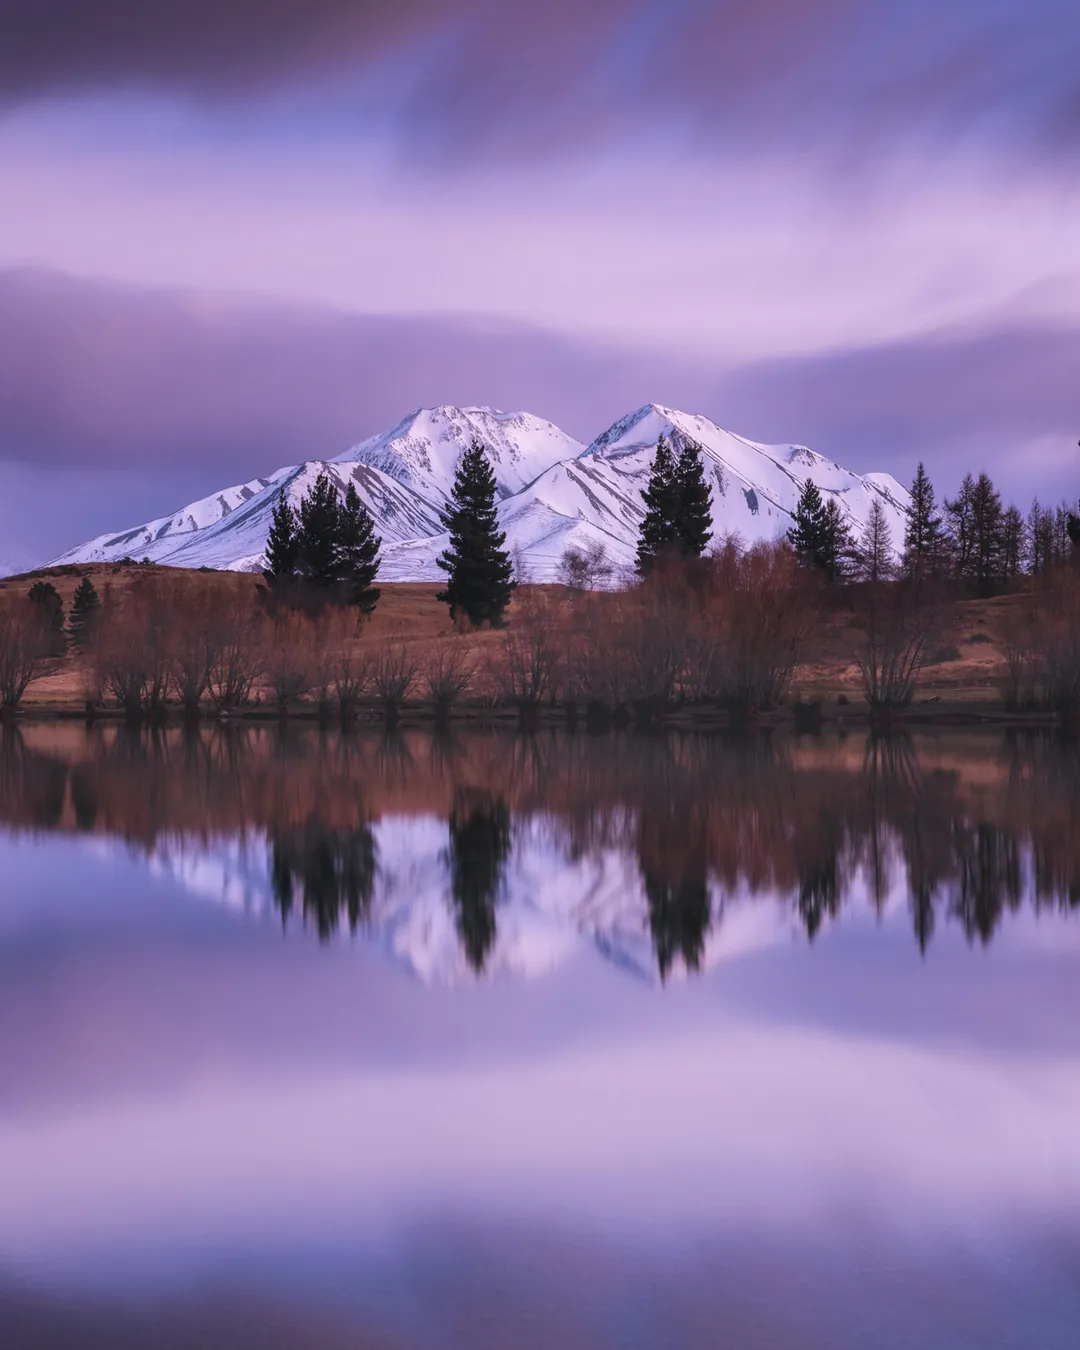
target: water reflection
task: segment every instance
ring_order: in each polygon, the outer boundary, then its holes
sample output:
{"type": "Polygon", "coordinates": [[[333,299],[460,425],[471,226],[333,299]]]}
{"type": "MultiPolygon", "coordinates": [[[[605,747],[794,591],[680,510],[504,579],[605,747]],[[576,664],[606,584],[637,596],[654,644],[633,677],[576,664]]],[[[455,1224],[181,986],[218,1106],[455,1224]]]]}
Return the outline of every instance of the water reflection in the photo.
{"type": "Polygon", "coordinates": [[[432,736],[421,731],[372,734],[258,726],[163,730],[40,724],[4,728],[0,737],[0,821],[14,828],[114,836],[152,857],[239,840],[266,852],[266,892],[287,927],[298,922],[326,941],[342,930],[357,932],[386,917],[382,894],[397,875],[397,893],[440,891],[467,967],[483,972],[497,948],[505,902],[541,888],[544,876],[559,881],[541,905],[545,918],[591,934],[605,950],[615,951],[633,929],[650,943],[654,972],[699,971],[732,898],[780,901],[811,941],[853,905],[864,901],[880,912],[900,895],[917,945],[925,952],[943,923],[957,924],[971,943],[990,943],[1005,915],[1026,905],[1071,910],[1080,906],[1080,756],[1074,744],[1048,736],[958,732],[950,735],[826,738],[768,736],[736,740],[696,735],[521,735],[491,731],[432,736]],[[381,851],[380,836],[390,821],[432,821],[426,836],[381,851]],[[403,857],[424,876],[402,883],[403,857]]]}

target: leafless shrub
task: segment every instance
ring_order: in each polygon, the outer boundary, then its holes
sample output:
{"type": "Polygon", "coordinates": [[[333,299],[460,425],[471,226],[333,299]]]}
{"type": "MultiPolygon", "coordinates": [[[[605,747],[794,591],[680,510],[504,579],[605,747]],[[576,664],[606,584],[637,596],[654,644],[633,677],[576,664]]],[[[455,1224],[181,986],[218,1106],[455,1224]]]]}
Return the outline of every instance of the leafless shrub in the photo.
{"type": "Polygon", "coordinates": [[[1011,616],[1004,629],[1004,656],[1007,671],[1002,693],[1006,708],[1013,711],[1034,706],[1038,700],[1038,644],[1034,613],[1028,608],[1024,613],[1011,616]]]}
{"type": "Polygon", "coordinates": [[[48,624],[43,618],[39,607],[20,597],[18,600],[5,598],[0,605],[0,710],[12,712],[18,707],[29,685],[40,675],[52,649],[53,639],[48,624]]]}
{"type": "Polygon", "coordinates": [[[170,619],[163,590],[156,577],[147,577],[135,582],[122,602],[109,597],[95,639],[94,659],[97,667],[96,680],[132,720],[144,715],[159,716],[164,714],[170,682],[170,619]]]}
{"type": "Polygon", "coordinates": [[[673,574],[658,572],[627,597],[623,610],[622,630],[618,636],[622,658],[628,672],[627,689],[629,700],[645,713],[670,705],[679,693],[690,650],[690,601],[685,588],[673,574]]]}
{"type": "Polygon", "coordinates": [[[168,630],[168,645],[170,688],[189,719],[197,717],[203,697],[206,693],[216,638],[217,625],[215,620],[216,598],[206,586],[198,586],[174,595],[171,600],[168,630]]]}
{"type": "Polygon", "coordinates": [[[1063,569],[1051,575],[1037,597],[1035,622],[1038,681],[1048,705],[1069,716],[1075,716],[1080,707],[1080,578],[1073,569],[1063,569]]]}
{"type": "Polygon", "coordinates": [[[542,598],[530,592],[521,592],[515,605],[510,628],[503,636],[500,650],[492,663],[492,677],[501,695],[523,709],[534,709],[554,691],[561,654],[554,608],[542,598]]]}
{"type": "Polygon", "coordinates": [[[291,705],[311,689],[314,676],[312,625],[302,614],[280,607],[264,631],[265,649],[265,679],[281,715],[285,715],[291,705]]]}
{"type": "Polygon", "coordinates": [[[685,680],[687,696],[719,703],[743,712],[756,712],[776,707],[788,693],[805,636],[817,613],[816,597],[787,544],[760,542],[747,549],[738,536],[730,536],[712,553],[702,586],[702,604],[689,623],[690,642],[685,680]]]}
{"type": "Polygon", "coordinates": [[[477,674],[477,665],[460,642],[452,638],[446,638],[437,642],[427,653],[421,675],[421,687],[434,706],[436,718],[440,720],[447,718],[452,707],[471,687],[477,674]]]}
{"type": "Polygon", "coordinates": [[[604,588],[610,584],[614,573],[614,566],[603,544],[597,540],[593,540],[580,547],[572,545],[565,549],[558,565],[556,575],[560,583],[577,592],[604,588]]]}
{"type": "Polygon", "coordinates": [[[375,655],[371,664],[371,681],[388,723],[396,723],[401,703],[406,699],[417,681],[419,670],[419,662],[415,653],[402,644],[387,644],[375,655]]]}
{"type": "Polygon", "coordinates": [[[861,598],[859,618],[864,635],[855,652],[865,697],[873,713],[903,709],[911,703],[926,656],[928,639],[936,622],[936,608],[924,591],[909,581],[866,586],[861,598]]]}
{"type": "Polygon", "coordinates": [[[225,714],[237,711],[247,704],[265,669],[266,657],[261,635],[259,617],[251,603],[238,598],[235,602],[219,606],[208,629],[209,661],[207,686],[210,697],[219,713],[225,714]]]}

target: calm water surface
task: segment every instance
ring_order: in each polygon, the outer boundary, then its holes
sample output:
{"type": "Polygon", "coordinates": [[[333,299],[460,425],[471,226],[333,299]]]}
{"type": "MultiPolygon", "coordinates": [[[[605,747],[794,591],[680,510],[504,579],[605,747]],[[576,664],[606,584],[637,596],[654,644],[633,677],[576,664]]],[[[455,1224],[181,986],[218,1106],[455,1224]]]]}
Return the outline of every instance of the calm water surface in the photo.
{"type": "Polygon", "coordinates": [[[1080,752],[1064,742],[973,732],[888,740],[467,734],[448,737],[264,729],[153,733],[37,724],[0,738],[0,1329],[4,1346],[620,1347],[1073,1349],[1080,1341],[1080,752]]]}

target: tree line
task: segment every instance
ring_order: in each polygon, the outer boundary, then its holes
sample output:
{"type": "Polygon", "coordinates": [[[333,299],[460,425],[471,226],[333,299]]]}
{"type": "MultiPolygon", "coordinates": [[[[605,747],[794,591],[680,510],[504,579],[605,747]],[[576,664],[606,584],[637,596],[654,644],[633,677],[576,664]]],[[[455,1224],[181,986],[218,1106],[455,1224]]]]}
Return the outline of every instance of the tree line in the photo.
{"type": "Polygon", "coordinates": [[[894,541],[883,502],[875,496],[865,527],[857,537],[844,517],[835,495],[825,500],[812,478],[807,480],[799,499],[788,538],[800,560],[821,572],[829,582],[891,579],[959,581],[984,594],[999,590],[1020,575],[1039,576],[1071,560],[1080,548],[1080,516],[1065,503],[1051,509],[1034,500],[1026,518],[1015,505],[1005,506],[988,473],[966,474],[954,499],[945,498],[939,510],[933,485],[921,461],[911,486],[911,500],[902,541],[894,541]]]}

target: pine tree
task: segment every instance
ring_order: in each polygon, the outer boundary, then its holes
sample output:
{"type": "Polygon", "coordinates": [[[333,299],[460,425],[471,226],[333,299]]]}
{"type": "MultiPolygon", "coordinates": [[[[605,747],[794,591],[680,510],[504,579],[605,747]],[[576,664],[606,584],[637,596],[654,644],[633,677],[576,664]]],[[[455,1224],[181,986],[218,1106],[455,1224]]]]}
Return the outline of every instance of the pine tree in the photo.
{"type": "Polygon", "coordinates": [[[277,588],[296,577],[300,559],[300,543],[296,515],[282,490],[277,506],[273,509],[271,526],[265,551],[266,566],[263,572],[264,577],[271,586],[277,588]]]}
{"type": "Polygon", "coordinates": [[[856,567],[857,555],[850,527],[835,496],[830,496],[824,507],[824,524],[821,560],[819,564],[830,582],[843,581],[856,567]]]}
{"type": "Polygon", "coordinates": [[[891,531],[881,499],[875,496],[871,504],[868,520],[860,539],[860,574],[864,580],[875,583],[888,579],[893,573],[893,555],[891,531]]]}
{"type": "Polygon", "coordinates": [[[356,606],[364,613],[372,613],[381,592],[372,585],[380,566],[379,552],[382,540],[375,534],[373,517],[361,502],[354,484],[350,482],[339,517],[338,534],[338,573],[346,589],[348,603],[356,606]]]}
{"type": "Polygon", "coordinates": [[[326,588],[334,586],[339,580],[339,546],[340,504],[337,490],[325,472],[319,474],[311,489],[300,502],[298,541],[299,566],[303,576],[315,587],[326,588]]]}
{"type": "Polygon", "coordinates": [[[940,517],[936,514],[934,489],[921,461],[917,468],[911,490],[911,504],[905,529],[903,567],[905,575],[917,582],[937,575],[940,568],[942,546],[940,517]]]}
{"type": "Polygon", "coordinates": [[[514,587],[511,560],[505,548],[506,534],[499,530],[495,505],[496,485],[494,474],[482,445],[475,439],[459,462],[451,494],[451,506],[441,515],[442,523],[450,534],[450,547],[437,559],[437,565],[448,573],[447,587],[436,598],[449,605],[452,620],[462,613],[476,626],[486,623],[500,627],[514,587]]]}
{"type": "Polygon", "coordinates": [[[822,567],[826,549],[826,527],[825,509],[820,492],[812,478],[808,478],[796,506],[793,525],[788,532],[788,539],[799,559],[807,565],[822,567]]]}
{"type": "Polygon", "coordinates": [[[953,569],[958,576],[967,577],[970,573],[973,544],[973,502],[976,483],[969,472],[964,478],[959,492],[955,500],[946,499],[945,506],[948,528],[948,541],[953,569]]]}
{"type": "Polygon", "coordinates": [[[79,645],[87,640],[97,619],[100,608],[100,600],[88,573],[83,578],[74,593],[68,619],[68,628],[74,641],[79,645]]]}
{"type": "Polygon", "coordinates": [[[971,578],[984,591],[991,588],[1002,580],[1004,573],[1003,513],[1000,496],[987,473],[983,472],[976,481],[971,499],[972,545],[969,566],[971,578]]]}
{"type": "Polygon", "coordinates": [[[706,480],[700,444],[689,440],[682,449],[674,468],[675,508],[674,529],[678,551],[685,557],[700,557],[712,536],[711,490],[706,480]]]}
{"type": "Polygon", "coordinates": [[[1002,566],[1005,579],[1012,579],[1021,572],[1027,549],[1026,530],[1024,520],[1020,512],[1013,504],[1004,513],[1002,521],[1002,566]]]}
{"type": "Polygon", "coordinates": [[[675,552],[678,546],[677,520],[679,499],[679,486],[676,480],[676,464],[665,437],[661,436],[658,441],[648,484],[642,494],[645,507],[645,515],[640,526],[635,569],[641,577],[648,575],[660,559],[675,552]]]}

